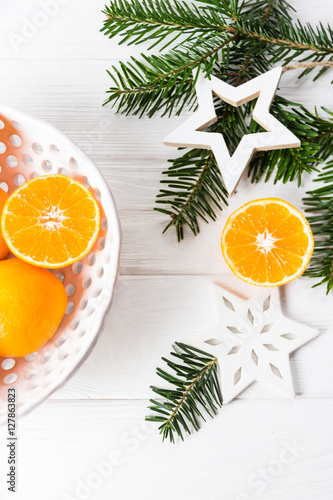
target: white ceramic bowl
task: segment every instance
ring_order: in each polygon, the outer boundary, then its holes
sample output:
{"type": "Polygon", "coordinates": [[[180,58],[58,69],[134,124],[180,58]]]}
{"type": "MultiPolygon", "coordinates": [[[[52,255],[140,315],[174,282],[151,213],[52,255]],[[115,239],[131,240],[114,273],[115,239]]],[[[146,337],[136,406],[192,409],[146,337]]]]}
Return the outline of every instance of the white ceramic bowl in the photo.
{"type": "Polygon", "coordinates": [[[6,404],[8,388],[13,387],[17,388],[17,414],[23,415],[41,402],[68,379],[90,353],[96,342],[103,325],[103,320],[110,305],[118,271],[121,240],[121,232],[116,207],[109,189],[97,167],[77,146],[64,135],[48,124],[5,106],[0,106],[0,186],[11,194],[19,185],[36,176],[57,173],[67,174],[86,185],[98,201],[101,212],[101,230],[93,249],[84,259],[70,266],[53,271],[65,285],[68,297],[68,305],[66,313],[54,337],[39,351],[25,358],[8,359],[0,357],[0,425],[7,420],[6,404]]]}

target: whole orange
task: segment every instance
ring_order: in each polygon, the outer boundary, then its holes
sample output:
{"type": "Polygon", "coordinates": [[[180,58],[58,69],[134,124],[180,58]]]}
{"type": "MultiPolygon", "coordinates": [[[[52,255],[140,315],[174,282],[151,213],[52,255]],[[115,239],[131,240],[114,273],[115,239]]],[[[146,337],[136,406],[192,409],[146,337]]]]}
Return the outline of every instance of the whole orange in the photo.
{"type": "MultiPolygon", "coordinates": [[[[0,260],[4,259],[7,255],[8,255],[9,251],[8,247],[2,235],[1,230],[0,233],[0,260]]],[[[0,218],[4,205],[8,198],[8,194],[0,188],[0,218]]]]}
{"type": "Polygon", "coordinates": [[[54,335],[64,315],[67,304],[67,297],[65,289],[61,281],[49,271],[33,266],[14,257],[0,262],[0,356],[9,357],[19,357],[28,355],[38,350],[54,335]]]}

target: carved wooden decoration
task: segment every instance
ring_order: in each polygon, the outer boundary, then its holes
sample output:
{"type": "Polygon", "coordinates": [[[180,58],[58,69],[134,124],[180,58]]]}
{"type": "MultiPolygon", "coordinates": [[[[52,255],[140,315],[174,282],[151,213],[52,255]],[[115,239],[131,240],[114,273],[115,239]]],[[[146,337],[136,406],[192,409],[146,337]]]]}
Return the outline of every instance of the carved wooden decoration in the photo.
{"type": "Polygon", "coordinates": [[[223,401],[225,405],[236,397],[255,381],[268,385],[286,396],[294,397],[294,390],[289,359],[291,353],[319,335],[318,330],[289,319],[284,316],[281,309],[280,296],[278,289],[267,289],[249,300],[242,299],[219,286],[214,283],[216,300],[218,311],[218,322],[212,329],[203,333],[193,345],[214,355],[218,358],[221,375],[221,382],[223,401]]]}
{"type": "Polygon", "coordinates": [[[214,154],[222,175],[225,186],[230,196],[234,192],[241,176],[251,159],[255,151],[263,151],[286,148],[296,147],[300,146],[300,140],[275,118],[270,114],[269,110],[280,80],[283,68],[278,67],[237,87],[232,86],[213,76],[209,79],[200,74],[196,86],[198,105],[197,111],[181,125],[164,138],[164,144],[171,146],[192,147],[212,150],[214,154]],[[213,94],[232,105],[237,107],[258,97],[253,113],[253,119],[268,132],[262,132],[244,135],[241,140],[233,155],[230,155],[222,134],[202,131],[217,120],[213,99],[213,94]]]}

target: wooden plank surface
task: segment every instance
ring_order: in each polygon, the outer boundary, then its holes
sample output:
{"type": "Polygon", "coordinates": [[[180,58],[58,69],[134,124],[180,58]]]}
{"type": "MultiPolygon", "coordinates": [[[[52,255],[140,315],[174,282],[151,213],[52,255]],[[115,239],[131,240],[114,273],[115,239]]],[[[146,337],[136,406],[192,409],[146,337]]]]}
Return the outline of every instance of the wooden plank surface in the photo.
{"type": "MultiPolygon", "coordinates": [[[[115,115],[108,107],[102,107],[110,80],[105,70],[120,59],[139,54],[145,47],[121,47],[101,34],[103,0],[50,0],[48,20],[21,43],[16,40],[45,10],[46,0],[14,0],[0,3],[0,94],[2,102],[50,122],[67,134],[98,164],[114,194],[121,218],[124,236],[120,275],[112,309],[96,348],[74,377],[45,403],[19,422],[19,489],[15,495],[5,493],[6,450],[4,429],[0,429],[0,499],[33,500],[114,499],[121,500],[197,500],[201,499],[236,500],[331,500],[333,492],[332,418],[333,414],[333,315],[332,296],[326,297],[323,288],[311,289],[312,280],[302,279],[282,288],[281,293],[285,313],[291,318],[320,329],[320,337],[291,356],[291,364],[297,399],[293,401],[282,399],[261,385],[252,386],[240,398],[224,408],[216,419],[205,424],[200,432],[177,446],[162,445],[155,429],[144,423],[150,384],[156,383],[155,368],[176,339],[190,342],[217,320],[211,284],[217,282],[247,297],[255,291],[232,276],[221,256],[219,237],[227,215],[250,199],[271,196],[281,197],[302,209],[302,197],[312,182],[305,175],[302,190],[293,185],[251,184],[243,178],[236,195],[215,223],[201,226],[201,235],[178,244],[172,231],[161,234],[166,221],[165,216],[153,211],[160,179],[168,158],[178,155],[176,149],[162,146],[162,138],[186,117],[142,119],[115,115]],[[106,460],[114,464],[109,476],[102,478],[108,467],[106,460]]],[[[283,96],[303,103],[313,111],[315,105],[333,108],[332,73],[327,73],[314,85],[310,77],[298,81],[293,71],[283,76],[279,91],[283,96]]],[[[291,0],[303,22],[333,21],[333,12],[331,0],[291,0]]]]}
{"type": "MultiPolygon", "coordinates": [[[[254,499],[277,500],[332,499],[331,480],[333,461],[333,437],[331,432],[332,400],[299,398],[293,401],[283,400],[238,400],[222,409],[215,420],[207,422],[200,432],[178,445],[162,444],[152,425],[144,422],[146,407],[145,401],[67,401],[49,401],[20,422],[20,480],[18,494],[6,498],[48,498],[64,500],[86,498],[128,500],[132,499],[167,500],[173,498],[191,500],[213,499],[244,500],[254,499]]],[[[4,447],[0,451],[0,461],[4,462],[4,447]]]]}

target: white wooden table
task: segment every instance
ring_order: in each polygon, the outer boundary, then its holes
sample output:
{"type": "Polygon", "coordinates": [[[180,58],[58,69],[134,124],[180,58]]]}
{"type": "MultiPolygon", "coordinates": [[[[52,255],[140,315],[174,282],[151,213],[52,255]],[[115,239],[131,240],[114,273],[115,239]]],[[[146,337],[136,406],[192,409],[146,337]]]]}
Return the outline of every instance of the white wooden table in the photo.
{"type": "MultiPolygon", "coordinates": [[[[144,422],[150,384],[157,382],[155,371],[162,355],[167,355],[174,340],[188,341],[215,322],[215,309],[210,286],[215,281],[251,297],[254,288],[240,283],[229,271],[220,254],[219,238],[226,216],[246,201],[271,195],[281,197],[301,208],[302,193],[312,184],[305,177],[304,188],[298,190],[292,185],[250,185],[244,178],[239,185],[238,193],[216,223],[201,226],[201,235],[178,244],[172,231],[162,236],[165,218],[152,210],[165,162],[177,152],[162,145],[162,138],[184,118],[140,120],[135,117],[115,116],[109,108],[101,106],[110,80],[105,70],[115,62],[144,49],[121,47],[101,34],[103,0],[2,1],[0,15],[0,97],[2,102],[48,121],[63,131],[86,151],[101,169],[114,194],[120,214],[124,236],[120,274],[111,313],[100,341],[89,358],[69,383],[33,412],[19,421],[19,452],[18,493],[5,494],[5,434],[0,430],[0,498],[23,500],[109,499],[126,500],[197,500],[201,499],[236,500],[262,499],[305,500],[331,500],[333,493],[333,362],[333,295],[326,297],[324,288],[311,289],[312,281],[303,278],[281,289],[286,315],[320,329],[320,336],[290,357],[297,396],[295,400],[283,399],[259,385],[253,386],[232,403],[221,410],[218,417],[204,425],[200,432],[176,446],[161,442],[155,427],[144,422]],[[40,14],[47,3],[53,6],[46,18],[40,14]],[[43,25],[29,32],[28,22],[43,25]]],[[[310,78],[295,83],[295,72],[283,76],[281,94],[309,105],[326,105],[333,110],[332,74],[327,74],[313,86],[310,78]]],[[[333,20],[331,0],[291,0],[301,19],[313,22],[333,20]]]]}

